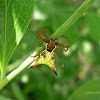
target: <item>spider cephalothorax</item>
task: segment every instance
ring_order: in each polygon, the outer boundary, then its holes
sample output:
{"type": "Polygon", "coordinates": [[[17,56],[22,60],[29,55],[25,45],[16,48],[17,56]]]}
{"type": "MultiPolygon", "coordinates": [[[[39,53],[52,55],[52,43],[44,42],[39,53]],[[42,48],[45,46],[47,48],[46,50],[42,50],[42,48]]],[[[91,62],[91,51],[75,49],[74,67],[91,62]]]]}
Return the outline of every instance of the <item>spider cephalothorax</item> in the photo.
{"type": "Polygon", "coordinates": [[[69,39],[67,37],[63,36],[60,36],[66,38],[68,42],[68,45],[66,46],[59,44],[57,39],[49,38],[47,36],[44,31],[48,32],[51,36],[51,33],[47,30],[46,29],[42,31],[37,34],[36,38],[42,41],[46,42],[46,45],[42,45],[42,46],[46,46],[46,48],[41,52],[34,57],[38,56],[38,58],[27,68],[30,69],[32,67],[34,67],[40,64],[45,64],[49,66],[57,76],[55,65],[54,62],[55,62],[54,55],[56,58],[59,66],[63,69],[61,66],[59,61],[55,53],[54,54],[54,50],[56,47],[57,46],[61,47],[65,52],[68,51],[69,45],[69,39]]]}
{"type": "Polygon", "coordinates": [[[57,42],[55,42],[55,40],[51,38],[47,43],[46,47],[47,51],[51,52],[51,51],[55,49],[57,44],[59,43],[57,42]]]}

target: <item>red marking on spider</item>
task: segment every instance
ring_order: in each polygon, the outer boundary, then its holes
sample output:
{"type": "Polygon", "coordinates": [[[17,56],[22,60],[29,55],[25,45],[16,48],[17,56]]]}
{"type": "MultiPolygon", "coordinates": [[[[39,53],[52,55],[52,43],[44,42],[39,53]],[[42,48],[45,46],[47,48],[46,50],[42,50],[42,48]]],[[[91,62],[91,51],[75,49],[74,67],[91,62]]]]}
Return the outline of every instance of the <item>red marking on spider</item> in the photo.
{"type": "Polygon", "coordinates": [[[54,58],[54,57],[55,56],[51,57],[51,60],[55,59],[54,58]]]}
{"type": "Polygon", "coordinates": [[[43,52],[41,55],[45,58],[46,58],[46,54],[43,52]]]}

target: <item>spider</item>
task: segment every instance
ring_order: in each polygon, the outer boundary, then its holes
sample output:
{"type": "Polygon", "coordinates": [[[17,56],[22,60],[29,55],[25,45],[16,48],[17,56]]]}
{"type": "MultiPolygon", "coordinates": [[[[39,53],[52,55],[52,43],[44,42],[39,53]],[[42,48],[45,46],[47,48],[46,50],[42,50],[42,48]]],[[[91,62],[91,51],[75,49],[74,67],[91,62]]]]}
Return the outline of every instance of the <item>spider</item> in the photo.
{"type": "Polygon", "coordinates": [[[59,37],[65,37],[63,38],[67,39],[68,43],[68,45],[66,46],[59,44],[58,40],[56,39],[46,37],[48,36],[44,33],[46,32],[50,35],[52,34],[46,29],[45,29],[41,31],[37,34],[36,38],[40,40],[45,42],[47,44],[45,45],[41,45],[43,46],[47,47],[46,48],[36,55],[34,57],[38,56],[38,58],[27,68],[29,69],[36,66],[40,64],[45,64],[49,66],[53,71],[56,75],[57,75],[57,74],[54,62],[55,62],[55,58],[54,60],[55,57],[57,61],[59,66],[61,67],[62,70],[63,68],[61,66],[59,61],[55,53],[54,52],[54,51],[56,47],[57,46],[61,47],[65,52],[68,51],[70,41],[69,41],[68,37],[62,36],[59,37]]]}

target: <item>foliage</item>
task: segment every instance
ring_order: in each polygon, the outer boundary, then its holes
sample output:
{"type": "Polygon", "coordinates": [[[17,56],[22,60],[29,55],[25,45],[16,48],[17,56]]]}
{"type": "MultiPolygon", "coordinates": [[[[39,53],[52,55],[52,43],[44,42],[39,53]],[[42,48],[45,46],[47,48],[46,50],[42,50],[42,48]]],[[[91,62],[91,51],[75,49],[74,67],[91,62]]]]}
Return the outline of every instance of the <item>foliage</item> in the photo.
{"type": "MultiPolygon", "coordinates": [[[[40,100],[53,100],[57,99],[62,100],[67,100],[69,97],[69,100],[78,100],[80,95],[80,99],[85,98],[86,100],[90,100],[92,96],[92,98],[96,98],[97,95],[98,100],[100,99],[100,94],[99,88],[100,80],[94,80],[95,79],[99,78],[100,74],[99,72],[100,68],[99,67],[100,63],[99,58],[100,60],[100,52],[99,54],[100,49],[99,40],[100,36],[99,32],[100,16],[100,7],[96,4],[99,4],[100,0],[97,0],[90,8],[85,14],[86,15],[82,17],[69,28],[63,35],[69,37],[70,41],[70,47],[69,52],[65,53],[59,49],[56,52],[61,64],[61,65],[65,66],[63,72],[59,67],[56,61],[56,65],[58,74],[58,77],[55,76],[49,68],[49,67],[45,65],[41,65],[36,67],[29,70],[25,70],[19,75],[10,83],[3,89],[0,95],[0,98],[4,100],[22,100],[23,97],[24,99],[25,100],[31,100],[35,99],[40,100]],[[87,92],[93,92],[97,93],[98,91],[98,94],[87,94],[86,96],[82,93],[87,90],[87,92]],[[91,81],[87,83],[87,81],[93,79],[93,81],[91,81]]],[[[19,45],[16,42],[16,44],[13,48],[11,55],[12,55],[13,51],[14,53],[12,57],[11,60],[9,55],[10,62],[7,68],[7,73],[11,72],[13,69],[17,68],[20,64],[27,56],[33,49],[34,52],[40,43],[42,42],[38,40],[37,41],[36,36],[38,32],[44,29],[48,29],[51,33],[55,32],[60,26],[62,24],[66,21],[66,18],[69,18],[77,9],[82,3],[83,0],[80,3],[80,0],[75,1],[67,0],[37,0],[37,4],[35,8],[34,17],[33,17],[24,37],[19,45]],[[40,14],[40,18],[36,16],[36,15],[40,14]],[[18,47],[15,52],[14,51],[16,47],[17,47],[18,46],[18,47]]],[[[66,44],[66,41],[59,38],[59,42],[63,43],[61,44],[66,44]]],[[[26,28],[26,27],[21,31],[25,32],[26,28]]],[[[0,23],[0,29],[3,24],[0,23]]],[[[0,20],[1,23],[2,22],[4,20],[0,20]]],[[[27,9],[29,8],[25,9],[23,10],[29,10],[27,9]]],[[[28,26],[29,20],[27,24],[28,26]]],[[[10,52],[8,47],[8,51],[10,52]]],[[[8,46],[12,46],[12,43],[11,45],[8,46]]],[[[6,24],[9,25],[9,23],[6,24]]],[[[2,18],[1,16],[0,19],[2,18]]],[[[11,30],[7,31],[8,32],[11,30]]],[[[1,46],[0,49],[1,51],[1,46]]]]}
{"type": "Polygon", "coordinates": [[[100,80],[100,79],[96,80],[92,80],[88,82],[75,91],[75,93],[71,96],[72,97],[67,100],[79,100],[77,99],[82,100],[99,100],[100,98],[99,93],[100,95],[100,90],[99,92],[100,88],[99,86],[100,80]]]}
{"type": "Polygon", "coordinates": [[[6,68],[9,61],[12,55],[22,38],[29,23],[33,12],[34,2],[36,0],[29,0],[31,1],[25,0],[21,0],[17,1],[13,0],[6,1],[8,0],[1,0],[0,3],[0,14],[1,12],[0,17],[0,62],[1,74],[1,78],[2,80],[5,76],[6,72],[6,68]]]}

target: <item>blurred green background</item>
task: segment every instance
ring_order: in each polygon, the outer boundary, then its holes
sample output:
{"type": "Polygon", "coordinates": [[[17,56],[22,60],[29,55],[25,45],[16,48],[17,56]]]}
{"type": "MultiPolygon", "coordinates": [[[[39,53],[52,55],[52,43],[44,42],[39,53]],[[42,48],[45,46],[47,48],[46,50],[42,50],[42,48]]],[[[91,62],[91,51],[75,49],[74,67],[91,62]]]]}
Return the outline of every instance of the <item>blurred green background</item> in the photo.
{"type": "MultiPolygon", "coordinates": [[[[89,80],[92,79],[96,79],[100,77],[100,0],[97,0],[88,10],[85,15],[84,15],[65,32],[64,35],[68,37],[70,41],[70,47],[68,52],[66,53],[62,50],[58,48],[56,51],[56,53],[60,62],[64,69],[65,70],[61,70],[57,63],[57,60],[55,63],[57,69],[58,75],[59,76],[55,76],[55,75],[48,66],[44,65],[40,65],[29,70],[26,69],[23,71],[4,88],[0,94],[0,100],[67,100],[70,95],[78,88],[83,84],[89,80]]],[[[36,38],[37,33],[42,30],[47,29],[51,32],[51,34],[57,30],[77,9],[82,3],[85,0],[37,0],[34,13],[31,20],[30,24],[23,38],[12,57],[10,61],[7,69],[7,73],[11,72],[14,69],[24,61],[31,53],[37,49],[42,42],[36,38]]],[[[59,38],[59,42],[65,45],[67,44],[67,42],[61,38],[59,38]]]]}

